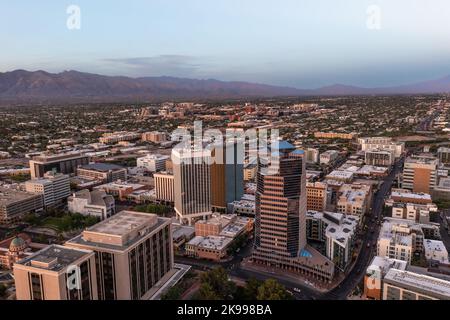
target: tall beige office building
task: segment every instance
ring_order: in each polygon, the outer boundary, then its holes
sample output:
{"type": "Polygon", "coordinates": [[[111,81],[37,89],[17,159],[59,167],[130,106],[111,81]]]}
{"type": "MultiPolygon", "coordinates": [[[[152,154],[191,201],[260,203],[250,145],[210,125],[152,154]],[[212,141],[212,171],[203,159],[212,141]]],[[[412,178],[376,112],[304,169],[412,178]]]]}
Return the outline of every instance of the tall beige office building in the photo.
{"type": "Polygon", "coordinates": [[[75,249],[57,245],[51,245],[16,263],[13,268],[14,274],[17,300],[97,300],[96,268],[95,263],[95,257],[93,251],[75,249]]]}
{"type": "Polygon", "coordinates": [[[212,164],[211,153],[209,150],[197,151],[188,148],[186,149],[173,149],[172,153],[174,180],[174,189],[175,209],[177,217],[183,223],[187,222],[190,226],[194,221],[192,220],[200,219],[212,214],[211,179],[211,168],[212,164]]]}
{"type": "Polygon", "coordinates": [[[95,259],[97,275],[98,299],[103,300],[130,300],[149,299],[157,290],[157,284],[168,280],[173,274],[173,253],[171,224],[170,219],[158,217],[157,215],[128,211],[122,211],[86,230],[80,235],[66,242],[65,246],[74,248],[91,250],[95,252],[95,259]]]}

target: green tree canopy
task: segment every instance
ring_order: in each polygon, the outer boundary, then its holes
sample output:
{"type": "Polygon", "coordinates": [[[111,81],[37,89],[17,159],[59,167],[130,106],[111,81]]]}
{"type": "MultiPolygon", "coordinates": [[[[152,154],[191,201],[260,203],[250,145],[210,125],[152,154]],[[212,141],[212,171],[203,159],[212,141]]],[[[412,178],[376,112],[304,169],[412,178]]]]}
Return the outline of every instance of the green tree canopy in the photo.
{"type": "Polygon", "coordinates": [[[258,287],[257,301],[258,300],[289,300],[293,298],[292,295],[287,292],[284,286],[283,286],[273,279],[267,279],[262,285],[258,287]]]}

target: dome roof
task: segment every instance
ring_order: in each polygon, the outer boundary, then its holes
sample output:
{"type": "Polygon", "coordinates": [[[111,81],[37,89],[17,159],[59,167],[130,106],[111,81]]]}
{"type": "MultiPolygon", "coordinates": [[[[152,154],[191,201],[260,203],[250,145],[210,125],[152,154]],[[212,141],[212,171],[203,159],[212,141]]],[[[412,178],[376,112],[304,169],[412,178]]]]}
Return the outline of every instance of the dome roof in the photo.
{"type": "Polygon", "coordinates": [[[18,252],[22,251],[27,248],[27,243],[21,237],[17,236],[13,238],[10,244],[9,249],[10,252],[18,252]]]}

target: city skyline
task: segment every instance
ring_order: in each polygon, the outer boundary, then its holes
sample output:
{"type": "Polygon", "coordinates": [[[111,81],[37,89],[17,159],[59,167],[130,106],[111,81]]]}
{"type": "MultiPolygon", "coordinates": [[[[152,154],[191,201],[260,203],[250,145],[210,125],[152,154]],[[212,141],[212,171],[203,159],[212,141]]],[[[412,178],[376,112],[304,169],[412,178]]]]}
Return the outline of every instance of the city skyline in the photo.
{"type": "MultiPolygon", "coordinates": [[[[192,319],[237,316],[279,316],[282,310],[292,315],[313,300],[346,302],[353,317],[365,317],[351,306],[352,301],[389,300],[450,300],[450,2],[446,0],[279,0],[136,0],[128,1],[46,0],[38,2],[0,2],[0,217],[0,300],[18,303],[61,300],[96,301],[138,300],[154,313],[192,319]]],[[[336,304],[327,309],[312,303],[309,311],[336,316],[336,304]]],[[[404,319],[412,307],[394,307],[404,319]]],[[[108,303],[109,312],[123,303],[108,303]]]]}

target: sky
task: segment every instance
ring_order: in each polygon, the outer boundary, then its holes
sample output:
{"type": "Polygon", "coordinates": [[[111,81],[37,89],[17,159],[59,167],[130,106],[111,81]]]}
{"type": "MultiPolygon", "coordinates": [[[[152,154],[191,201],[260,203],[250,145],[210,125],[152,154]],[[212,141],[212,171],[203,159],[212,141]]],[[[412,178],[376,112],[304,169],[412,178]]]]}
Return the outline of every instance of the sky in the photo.
{"type": "Polygon", "coordinates": [[[170,76],[203,79],[236,80],[304,88],[314,88],[338,83],[369,87],[399,85],[450,76],[450,1],[446,0],[186,0],[9,0],[0,0],[0,72],[22,69],[55,72],[74,70],[108,75],[141,76],[170,76]],[[66,10],[72,5],[79,7],[79,16],[66,10]]]}

